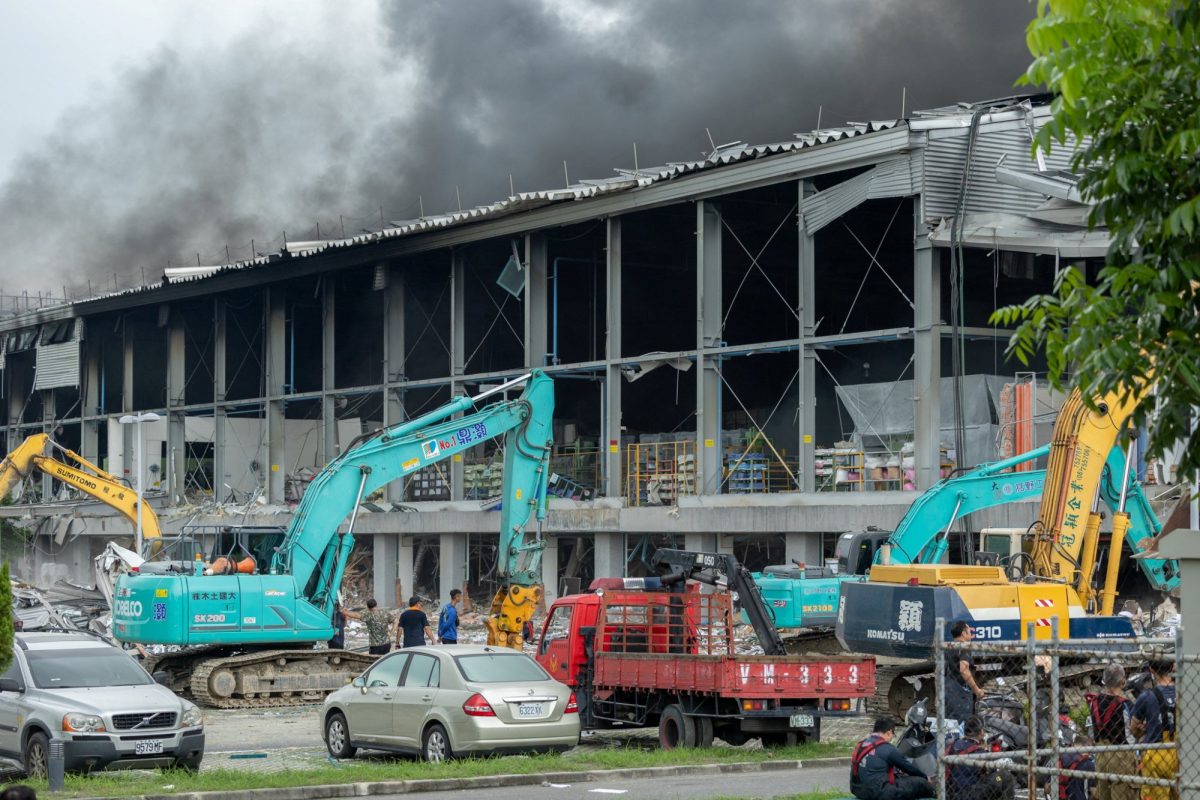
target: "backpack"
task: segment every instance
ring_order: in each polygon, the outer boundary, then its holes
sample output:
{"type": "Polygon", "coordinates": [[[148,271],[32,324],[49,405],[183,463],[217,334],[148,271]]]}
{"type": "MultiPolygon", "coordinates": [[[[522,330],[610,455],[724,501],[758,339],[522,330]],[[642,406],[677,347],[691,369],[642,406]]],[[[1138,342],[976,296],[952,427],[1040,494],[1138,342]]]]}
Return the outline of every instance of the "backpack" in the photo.
{"type": "Polygon", "coordinates": [[[1128,706],[1128,701],[1112,695],[1087,694],[1085,698],[1088,702],[1094,737],[1099,743],[1126,744],[1125,717],[1125,710],[1128,706]]]}
{"type": "Polygon", "coordinates": [[[1169,705],[1164,694],[1156,684],[1152,689],[1157,701],[1159,709],[1163,741],[1168,742],[1174,741],[1174,736],[1176,728],[1176,716],[1174,706],[1169,705]]]}

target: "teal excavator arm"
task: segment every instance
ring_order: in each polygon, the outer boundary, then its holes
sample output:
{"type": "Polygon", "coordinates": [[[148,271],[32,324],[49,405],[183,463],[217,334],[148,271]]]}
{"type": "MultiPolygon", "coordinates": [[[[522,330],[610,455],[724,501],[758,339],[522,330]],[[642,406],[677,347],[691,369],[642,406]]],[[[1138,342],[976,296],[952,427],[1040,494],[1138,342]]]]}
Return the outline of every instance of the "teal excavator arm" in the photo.
{"type": "Polygon", "coordinates": [[[502,434],[506,440],[498,571],[509,595],[514,587],[530,587],[540,594],[540,564],[543,545],[539,533],[526,534],[526,524],[535,512],[539,523],[545,518],[549,457],[552,444],[553,381],[538,369],[528,375],[473,397],[460,397],[434,411],[407,422],[361,437],[317,475],[306,490],[271,565],[272,573],[291,574],[302,597],[328,613],[332,607],[353,542],[354,517],[363,498],[388,483],[502,434]],[[459,419],[450,418],[476,406],[483,398],[525,382],[523,394],[516,400],[497,402],[459,419]],[[337,535],[338,528],[348,515],[351,519],[347,534],[337,535]]]}
{"type": "MultiPolygon", "coordinates": [[[[996,506],[1028,499],[1036,499],[1042,495],[1045,470],[1006,472],[1017,465],[1033,461],[1048,454],[1049,446],[1043,447],[991,464],[984,465],[964,474],[945,478],[914,501],[886,543],[890,548],[892,563],[939,563],[944,556],[948,545],[949,532],[955,521],[968,514],[996,506]]],[[[883,548],[875,554],[874,563],[882,563],[883,548]]]]}
{"type": "MultiPolygon", "coordinates": [[[[1141,486],[1134,475],[1129,475],[1124,510],[1129,516],[1129,525],[1124,536],[1133,555],[1138,556],[1145,552],[1150,540],[1159,535],[1163,528],[1141,486]]],[[[1100,498],[1111,511],[1116,512],[1121,509],[1121,481],[1125,473],[1125,456],[1119,447],[1114,447],[1108,455],[1099,487],[1100,498]]],[[[1181,576],[1177,560],[1137,558],[1135,560],[1155,590],[1166,593],[1178,590],[1181,576]]]]}

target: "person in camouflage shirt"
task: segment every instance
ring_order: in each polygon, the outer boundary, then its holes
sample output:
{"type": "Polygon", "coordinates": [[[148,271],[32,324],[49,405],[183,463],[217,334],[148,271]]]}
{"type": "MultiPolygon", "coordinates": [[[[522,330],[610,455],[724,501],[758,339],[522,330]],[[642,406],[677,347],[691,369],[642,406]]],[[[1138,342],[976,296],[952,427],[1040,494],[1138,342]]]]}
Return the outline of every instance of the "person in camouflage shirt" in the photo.
{"type": "Polygon", "coordinates": [[[364,623],[367,629],[369,642],[369,653],[373,655],[383,655],[390,651],[393,639],[394,622],[392,613],[386,609],[379,608],[377,602],[373,597],[367,600],[367,611],[361,613],[349,611],[344,612],[347,617],[360,620],[364,623]]]}

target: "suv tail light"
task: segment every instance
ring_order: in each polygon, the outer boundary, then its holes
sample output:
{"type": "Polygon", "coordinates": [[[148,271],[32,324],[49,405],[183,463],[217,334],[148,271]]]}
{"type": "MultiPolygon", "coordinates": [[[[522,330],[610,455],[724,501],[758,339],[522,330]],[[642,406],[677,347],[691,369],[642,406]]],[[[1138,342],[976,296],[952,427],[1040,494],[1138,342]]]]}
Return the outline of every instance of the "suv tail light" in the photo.
{"type": "Polygon", "coordinates": [[[563,713],[578,713],[579,711],[576,695],[572,691],[563,713]]]}
{"type": "Polygon", "coordinates": [[[496,716],[495,711],[487,700],[479,693],[475,693],[465,701],[462,707],[464,711],[468,716],[477,717],[492,717],[496,716]]]}

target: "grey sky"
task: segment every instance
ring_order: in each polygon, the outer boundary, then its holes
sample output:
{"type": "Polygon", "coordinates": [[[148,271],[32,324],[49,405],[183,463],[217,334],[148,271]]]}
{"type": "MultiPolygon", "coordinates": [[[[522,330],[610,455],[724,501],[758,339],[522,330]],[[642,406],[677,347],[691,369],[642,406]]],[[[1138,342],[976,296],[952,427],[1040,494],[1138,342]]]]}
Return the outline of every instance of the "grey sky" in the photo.
{"type": "Polygon", "coordinates": [[[510,172],[518,190],[560,185],[564,159],[574,180],[612,174],[612,167],[630,167],[635,140],[642,166],[698,157],[707,146],[706,126],[717,140],[779,140],[815,126],[818,106],[824,106],[823,124],[898,116],[902,88],[908,87],[909,109],[1005,95],[1028,61],[1021,33],[1034,8],[1025,0],[599,0],[309,1],[0,0],[0,70],[6,114],[0,128],[0,289],[120,284],[157,279],[166,263],[222,263],[226,246],[234,259],[277,247],[286,229],[290,239],[372,226],[415,215],[420,197],[430,212],[452,208],[458,186],[465,206],[507,196],[510,172]]]}

